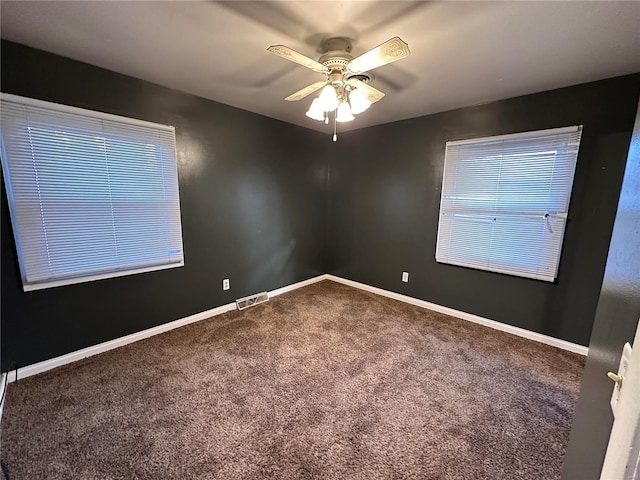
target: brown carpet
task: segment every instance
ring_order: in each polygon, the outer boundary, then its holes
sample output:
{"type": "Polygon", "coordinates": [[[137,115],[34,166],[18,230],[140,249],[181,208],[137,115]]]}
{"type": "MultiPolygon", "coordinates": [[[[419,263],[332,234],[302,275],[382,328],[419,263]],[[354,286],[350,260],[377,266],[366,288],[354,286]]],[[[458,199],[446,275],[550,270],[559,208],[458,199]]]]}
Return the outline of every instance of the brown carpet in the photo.
{"type": "Polygon", "coordinates": [[[84,360],[10,385],[2,426],[2,461],[9,479],[395,479],[545,479],[559,479],[584,361],[580,356],[325,280],[241,312],[232,312],[84,360]]]}

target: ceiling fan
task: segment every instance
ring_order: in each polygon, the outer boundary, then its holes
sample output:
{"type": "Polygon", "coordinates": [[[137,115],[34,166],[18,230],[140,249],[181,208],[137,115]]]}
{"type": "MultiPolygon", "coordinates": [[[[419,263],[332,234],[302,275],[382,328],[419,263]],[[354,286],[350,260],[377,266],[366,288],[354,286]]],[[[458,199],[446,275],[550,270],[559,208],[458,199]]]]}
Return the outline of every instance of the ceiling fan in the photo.
{"type": "MultiPolygon", "coordinates": [[[[352,48],[350,39],[343,37],[335,37],[322,41],[323,55],[316,61],[288,47],[281,45],[270,46],[267,50],[281,57],[306,67],[318,73],[326,75],[326,79],[314,83],[286,97],[286,101],[298,101],[321,89],[320,95],[314,99],[306,115],[313,119],[329,124],[329,112],[335,112],[335,122],[346,122],[354,119],[354,114],[359,114],[384,97],[384,93],[368,84],[374,76],[369,71],[404,58],[410,54],[408,44],[398,37],[394,37],[374,48],[355,58],[350,53],[352,48]]],[[[334,141],[337,139],[334,126],[334,141]]]]}

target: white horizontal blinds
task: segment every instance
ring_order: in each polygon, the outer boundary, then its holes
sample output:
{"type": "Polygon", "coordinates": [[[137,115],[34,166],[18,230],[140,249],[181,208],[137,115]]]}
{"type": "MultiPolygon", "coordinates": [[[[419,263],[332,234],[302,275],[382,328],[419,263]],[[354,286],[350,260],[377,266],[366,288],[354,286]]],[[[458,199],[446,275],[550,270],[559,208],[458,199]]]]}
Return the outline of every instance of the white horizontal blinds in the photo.
{"type": "Polygon", "coordinates": [[[447,143],[436,254],[436,261],[551,281],[556,277],[581,133],[581,127],[564,128],[474,140],[447,143]]]}
{"type": "Polygon", "coordinates": [[[174,128],[11,96],[3,94],[1,118],[3,149],[3,164],[25,289],[64,283],[60,280],[135,273],[143,269],[182,265],[183,258],[174,133],[174,128]]]}

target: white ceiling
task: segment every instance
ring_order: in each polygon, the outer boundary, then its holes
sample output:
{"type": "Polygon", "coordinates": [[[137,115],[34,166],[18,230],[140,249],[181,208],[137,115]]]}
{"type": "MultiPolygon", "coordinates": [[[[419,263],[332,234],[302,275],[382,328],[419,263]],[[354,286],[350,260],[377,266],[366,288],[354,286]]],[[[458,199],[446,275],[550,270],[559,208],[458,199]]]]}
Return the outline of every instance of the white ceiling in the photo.
{"type": "Polygon", "coordinates": [[[17,42],[295,124],[324,131],[330,128],[303,115],[313,96],[298,102],[285,102],[282,98],[324,77],[265,51],[270,44],[284,44],[317,60],[321,39],[333,36],[352,37],[354,57],[396,35],[408,43],[412,54],[407,59],[376,69],[372,85],[388,95],[349,124],[342,124],[342,130],[368,126],[640,71],[640,2],[412,2],[390,1],[166,2],[112,2],[76,1],[18,2],[0,1],[1,37],[17,42]]]}

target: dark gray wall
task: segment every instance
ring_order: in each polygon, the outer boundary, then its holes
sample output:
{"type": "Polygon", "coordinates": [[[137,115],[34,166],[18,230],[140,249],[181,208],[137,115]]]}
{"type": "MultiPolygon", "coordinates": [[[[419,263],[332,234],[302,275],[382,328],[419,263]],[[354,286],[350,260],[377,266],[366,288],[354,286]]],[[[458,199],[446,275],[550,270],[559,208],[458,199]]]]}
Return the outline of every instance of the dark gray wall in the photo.
{"type": "Polygon", "coordinates": [[[567,480],[595,480],[599,479],[613,422],[613,418],[609,403],[614,383],[605,375],[609,371],[617,371],[624,342],[632,343],[640,313],[640,110],[638,110],[633,136],[626,167],[606,268],[589,347],[589,352],[583,376],[580,396],[576,411],[562,477],[567,480]]]}
{"type": "Polygon", "coordinates": [[[328,271],[336,275],[584,345],[588,343],[603,275],[609,241],[638,99],[640,76],[634,75],[571,87],[344,133],[339,138],[339,154],[330,157],[328,271]],[[555,283],[550,283],[436,263],[434,259],[445,147],[446,141],[558,127],[584,125],[558,278],[555,283]],[[401,283],[401,271],[410,272],[410,283],[401,283]]]}
{"type": "Polygon", "coordinates": [[[176,126],[186,267],[27,293],[22,292],[4,192],[1,205],[2,265],[2,367],[29,364],[218,306],[244,295],[281,286],[327,272],[585,345],[588,341],[597,302],[638,95],[640,75],[622,77],[389,124],[341,134],[337,144],[321,134],[9,42],[2,41],[2,91],[176,126]],[[564,126],[583,123],[584,129],[558,280],[555,284],[434,263],[434,254],[445,141],[564,126]],[[232,291],[221,292],[221,278],[231,278],[232,291]],[[400,271],[410,271],[410,284],[400,283],[400,271]]]}
{"type": "Polygon", "coordinates": [[[179,167],[179,181],[185,261],[185,267],[24,293],[22,289],[4,190],[1,202],[1,256],[2,370],[30,364],[213,308],[249,294],[272,289],[324,273],[323,256],[326,210],[326,161],[322,149],[330,145],[328,137],[312,131],[33,49],[3,41],[1,47],[1,85],[4,92],[136,118],[175,126],[179,167]],[[231,290],[223,293],[221,285],[222,278],[231,278],[231,290]]]}

